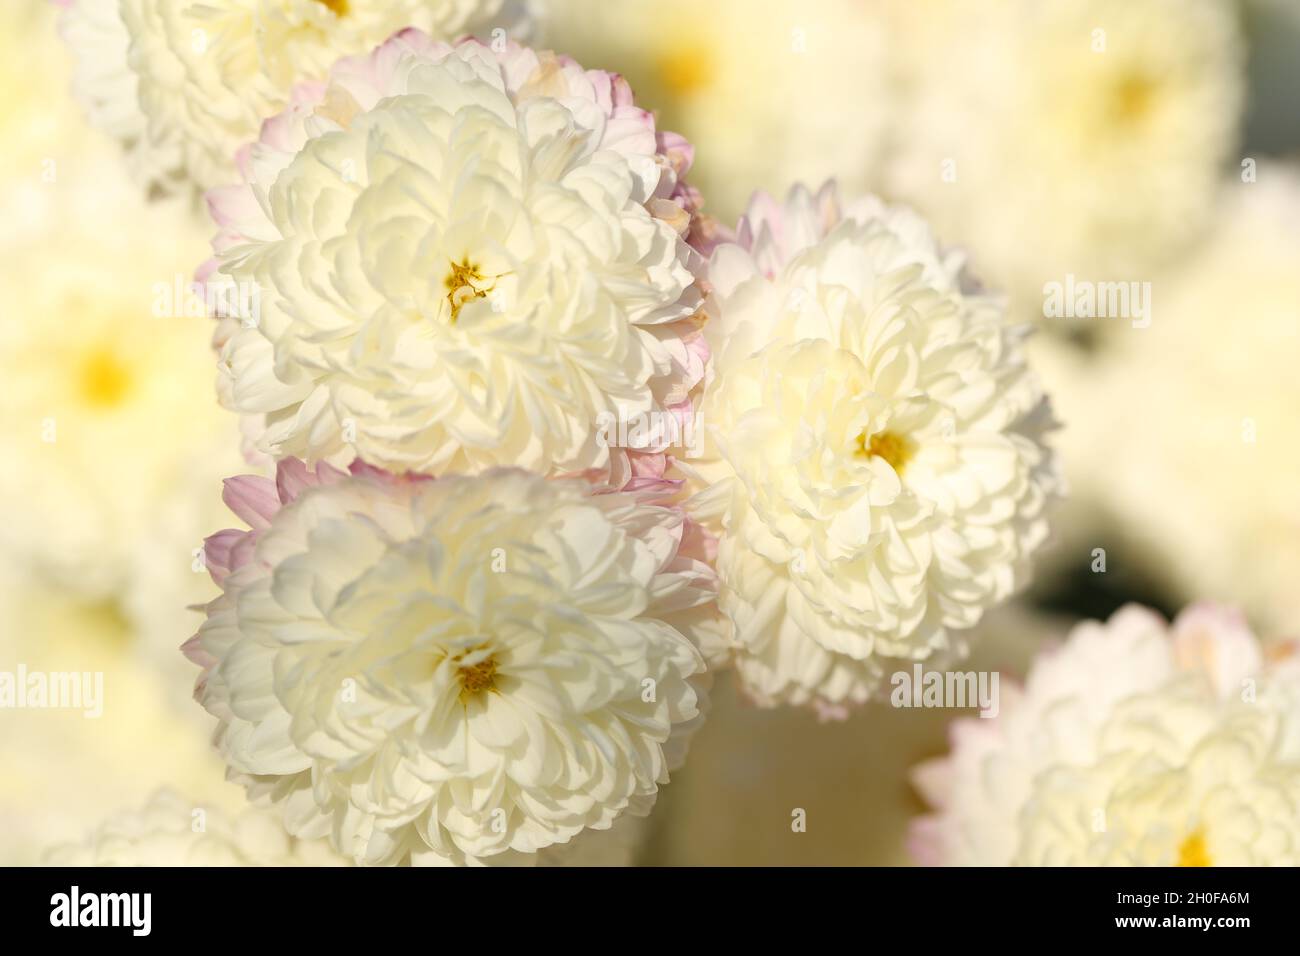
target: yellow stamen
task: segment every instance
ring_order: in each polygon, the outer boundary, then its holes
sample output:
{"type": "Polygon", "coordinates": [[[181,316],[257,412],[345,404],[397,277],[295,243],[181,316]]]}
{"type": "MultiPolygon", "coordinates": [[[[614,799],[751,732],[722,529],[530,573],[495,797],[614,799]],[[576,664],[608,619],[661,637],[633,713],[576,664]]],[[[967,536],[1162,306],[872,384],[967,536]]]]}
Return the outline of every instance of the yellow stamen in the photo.
{"type": "Polygon", "coordinates": [[[451,270],[444,281],[451,312],[451,321],[455,323],[462,307],[468,302],[478,298],[485,298],[492,290],[494,286],[479,287],[474,283],[480,283],[491,277],[483,275],[478,264],[469,262],[468,256],[464,256],[460,263],[450,262],[451,270]]]}
{"type": "Polygon", "coordinates": [[[1179,846],[1178,852],[1177,867],[1209,867],[1213,865],[1211,861],[1203,832],[1199,829],[1192,832],[1179,846]]]}
{"type": "Polygon", "coordinates": [[[496,677],[498,665],[496,659],[490,655],[474,664],[460,667],[458,671],[458,677],[462,688],[460,696],[462,703],[467,702],[468,698],[486,691],[496,691],[496,677]]]}
{"type": "Polygon", "coordinates": [[[869,436],[865,431],[857,437],[855,455],[864,458],[876,457],[883,458],[900,476],[905,466],[912,456],[913,450],[912,444],[907,438],[889,431],[878,432],[869,436]]]}
{"type": "Polygon", "coordinates": [[[348,14],[350,7],[349,0],[316,0],[330,10],[337,16],[341,18],[348,14]]]}

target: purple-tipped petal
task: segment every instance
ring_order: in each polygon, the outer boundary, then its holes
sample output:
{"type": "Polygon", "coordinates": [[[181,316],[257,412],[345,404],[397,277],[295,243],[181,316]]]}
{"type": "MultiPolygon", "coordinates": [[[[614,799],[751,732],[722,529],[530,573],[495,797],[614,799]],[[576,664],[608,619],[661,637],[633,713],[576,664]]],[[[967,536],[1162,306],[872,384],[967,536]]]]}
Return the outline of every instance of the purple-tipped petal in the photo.
{"type": "Polygon", "coordinates": [[[246,532],[234,529],[224,529],[206,538],[204,542],[204,563],[215,583],[220,584],[233,568],[232,561],[232,551],[245,536],[246,532]]]}
{"type": "Polygon", "coordinates": [[[243,475],[226,479],[223,485],[223,500],[232,512],[244,520],[255,530],[261,530],[269,526],[270,520],[279,509],[281,505],[274,480],[259,476],[243,475]]]}

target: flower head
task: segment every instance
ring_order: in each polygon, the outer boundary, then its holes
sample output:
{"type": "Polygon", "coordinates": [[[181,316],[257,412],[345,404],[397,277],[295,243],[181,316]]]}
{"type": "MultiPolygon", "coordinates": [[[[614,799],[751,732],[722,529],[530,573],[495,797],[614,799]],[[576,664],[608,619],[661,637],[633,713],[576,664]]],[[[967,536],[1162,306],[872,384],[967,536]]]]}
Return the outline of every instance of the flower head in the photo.
{"type": "Polygon", "coordinates": [[[718,246],[710,262],[707,334],[714,347],[713,378],[700,411],[714,449],[689,465],[707,487],[692,505],[721,529],[718,563],[722,609],[734,623],[739,676],[752,695],[765,702],[811,703],[834,709],[870,698],[888,667],[960,648],[950,631],[970,627],[1025,580],[1030,555],[1046,536],[1044,508],[1059,482],[1040,434],[1049,423],[1041,389],[1020,358],[1020,331],[1006,326],[997,300],[963,288],[960,257],[942,251],[917,215],[867,200],[842,205],[830,183],[815,195],[796,187],[783,205],[760,193],[737,230],[737,242],[718,246]]]}
{"type": "Polygon", "coordinates": [[[320,80],[339,56],[361,53],[397,30],[413,25],[445,40],[467,35],[524,37],[533,27],[522,0],[149,0],[62,0],[61,32],[77,59],[76,91],[92,122],[125,146],[140,180],[156,190],[207,189],[233,179],[236,149],[255,137],[262,120],[284,108],[293,83],[320,80]]]}
{"type": "MultiPolygon", "coordinates": [[[[203,252],[204,236],[187,210],[174,203],[141,204],[115,159],[94,158],[83,163],[63,161],[58,189],[43,186],[29,222],[17,214],[4,222],[7,267],[0,275],[0,298],[7,304],[0,320],[0,376],[5,381],[0,413],[0,548],[85,595],[116,598],[122,594],[143,538],[168,538],[158,523],[160,501],[183,485],[189,490],[219,478],[220,452],[236,432],[211,388],[194,385],[210,366],[209,327],[187,278],[195,255],[203,252]]],[[[167,556],[190,577],[192,538],[170,539],[167,556]]]]}
{"type": "Polygon", "coordinates": [[[693,545],[699,539],[680,510],[655,503],[671,489],[653,481],[634,490],[601,492],[583,478],[546,479],[517,470],[493,470],[477,477],[398,477],[358,463],[347,473],[290,459],[280,463],[276,480],[245,477],[227,482],[226,500],[252,530],[219,532],[207,541],[209,565],[224,594],[208,606],[208,620],[185,648],[202,669],[196,697],[219,721],[217,743],[236,777],[259,800],[280,806],[288,830],[301,837],[330,836],[339,852],[365,863],[488,862],[508,852],[529,854],[646,811],[701,713],[705,666],[687,621],[714,596],[714,575],[693,545]]]}
{"type": "Polygon", "coordinates": [[[703,374],[704,344],[693,315],[701,302],[686,241],[695,199],[678,177],[690,165],[691,149],[679,137],[656,132],[653,117],[633,104],[627,84],[615,74],[584,70],[571,60],[509,44],[501,53],[472,40],[451,47],[408,29],[365,56],[339,62],[326,83],[300,87],[290,108],[264,125],[261,138],[243,158],[245,184],[212,192],[209,203],[220,227],[216,283],[257,288],[261,314],[226,317],[220,332],[223,395],[229,407],[262,421],[261,451],[340,463],[357,457],[395,471],[472,471],[505,463],[549,474],[603,467],[617,486],[633,474],[626,450],[609,446],[601,420],[679,416],[703,374]]]}
{"type": "Polygon", "coordinates": [[[914,824],[912,849],[922,862],[956,865],[1295,865],[1300,862],[1300,656],[1292,644],[1263,648],[1238,614],[1214,605],[1197,605],[1182,613],[1171,627],[1154,613],[1132,605],[1117,612],[1107,623],[1087,622],[1076,627],[1062,647],[1038,657],[1020,694],[1003,694],[998,717],[961,719],[953,725],[951,754],[917,768],[915,781],[935,812],[914,824]]]}

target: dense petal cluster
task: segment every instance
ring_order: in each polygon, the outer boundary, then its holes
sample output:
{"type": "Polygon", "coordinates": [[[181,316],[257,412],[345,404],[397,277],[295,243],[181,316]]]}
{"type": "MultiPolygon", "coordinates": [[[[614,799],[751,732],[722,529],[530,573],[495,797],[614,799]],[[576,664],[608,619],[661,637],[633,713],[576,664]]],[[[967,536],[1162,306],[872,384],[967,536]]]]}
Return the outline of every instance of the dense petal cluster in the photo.
{"type": "Polygon", "coordinates": [[[1214,605],[1197,605],[1182,613],[1171,627],[1157,615],[1135,605],[1122,609],[1106,623],[1086,622],[1076,627],[1061,648],[1043,654],[1034,664],[1022,691],[1004,692],[997,718],[967,718],[953,725],[951,754],[918,767],[915,782],[936,811],[914,824],[912,849],[923,862],[956,865],[1297,865],[1300,861],[1300,650],[1293,643],[1262,647],[1238,614],[1214,605]]]}
{"type": "Polygon", "coordinates": [[[582,478],[545,479],[519,470],[498,469],[476,477],[398,477],[358,463],[349,475],[323,463],[313,471],[296,459],[285,459],[274,480],[248,477],[228,481],[226,499],[252,530],[220,532],[207,541],[207,561],[224,594],[207,607],[207,621],[185,649],[202,668],[197,698],[220,721],[216,744],[255,800],[279,806],[289,832],[305,838],[329,837],[344,856],[372,864],[489,862],[504,853],[532,853],[647,811],[700,715],[707,675],[686,621],[714,597],[715,581],[701,549],[701,535],[678,509],[657,504],[672,488],[648,479],[625,491],[600,490],[582,478]]]}
{"type": "Polygon", "coordinates": [[[524,38],[533,27],[523,0],[155,0],[57,0],[63,8],[61,32],[77,60],[76,92],[92,122],[126,146],[139,180],[156,189],[207,189],[233,179],[235,150],[256,136],[261,120],[283,109],[293,83],[320,79],[339,56],[362,53],[398,30],[412,25],[448,41],[466,35],[524,38]]]}
{"type": "Polygon", "coordinates": [[[633,104],[627,83],[612,73],[584,70],[570,59],[509,44],[501,52],[472,40],[449,46],[409,29],[366,56],[339,62],[326,83],[300,87],[290,108],[264,125],[260,140],[243,157],[244,184],[214,191],[209,201],[220,230],[213,283],[228,290],[232,309],[219,331],[223,393],[227,406],[253,417],[262,452],[343,463],[355,457],[394,471],[468,472],[503,463],[545,473],[603,468],[619,486],[633,474],[627,452],[611,443],[607,422],[649,421],[665,436],[703,374],[704,344],[694,317],[700,302],[687,235],[696,198],[678,177],[691,163],[691,148],[678,137],[656,131],[653,117],[633,104]]]}
{"type": "Polygon", "coordinates": [[[1040,439],[1050,422],[1042,391],[1020,355],[1021,330],[1007,327],[997,299],[963,288],[960,257],[942,251],[919,216],[869,199],[842,205],[830,183],[815,195],[796,187],[783,205],[760,193],[737,230],[737,241],[718,246],[709,265],[710,297],[706,332],[714,351],[713,376],[699,414],[712,445],[688,466],[708,485],[693,506],[721,529],[718,561],[722,609],[734,624],[739,674],[758,700],[840,707],[870,698],[889,667],[958,649],[952,630],[974,626],[986,609],[1008,597],[1026,579],[1030,556],[1046,536],[1045,507],[1058,486],[1054,460],[1040,439]]]}

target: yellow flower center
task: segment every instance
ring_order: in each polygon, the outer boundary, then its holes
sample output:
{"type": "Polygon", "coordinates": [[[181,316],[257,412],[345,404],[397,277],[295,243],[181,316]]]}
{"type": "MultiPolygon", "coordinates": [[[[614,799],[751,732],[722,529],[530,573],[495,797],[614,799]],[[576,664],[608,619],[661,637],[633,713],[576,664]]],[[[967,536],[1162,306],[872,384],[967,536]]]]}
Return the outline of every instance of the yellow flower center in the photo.
{"type": "Polygon", "coordinates": [[[338,17],[344,17],[349,11],[350,7],[349,0],[316,0],[321,4],[330,10],[338,17]]]}
{"type": "Polygon", "coordinates": [[[450,271],[443,282],[447,292],[446,297],[451,309],[451,322],[455,322],[464,304],[475,299],[486,297],[492,290],[493,286],[481,287],[475,284],[485,282],[489,277],[481,273],[479,264],[470,262],[468,256],[464,256],[460,263],[450,262],[450,271]]]}
{"type": "Polygon", "coordinates": [[[914,450],[910,441],[905,437],[889,431],[878,432],[869,436],[864,430],[856,439],[856,449],[854,453],[857,457],[865,458],[878,457],[884,459],[900,476],[905,466],[912,456],[914,450]]]}
{"type": "Polygon", "coordinates": [[[684,97],[698,93],[708,87],[714,78],[715,64],[708,50],[701,46],[676,45],[658,56],[656,65],[661,83],[675,97],[684,97]]]}
{"type": "Polygon", "coordinates": [[[92,353],[81,365],[78,383],[81,396],[91,406],[105,408],[116,406],[122,402],[130,390],[132,382],[129,367],[108,349],[101,349],[92,353]]]}
{"type": "Polygon", "coordinates": [[[1132,125],[1140,121],[1150,113],[1155,100],[1156,84],[1146,76],[1135,72],[1122,77],[1114,86],[1111,110],[1116,122],[1123,125],[1132,125]]]}
{"type": "Polygon", "coordinates": [[[490,655],[473,664],[461,666],[458,671],[458,678],[462,688],[460,696],[462,703],[467,702],[470,697],[488,691],[495,691],[498,665],[495,657],[490,655]]]}
{"type": "Polygon", "coordinates": [[[1207,849],[1204,833],[1199,828],[1186,837],[1180,845],[1178,850],[1177,867],[1209,867],[1213,865],[1207,849]]]}

